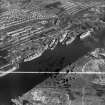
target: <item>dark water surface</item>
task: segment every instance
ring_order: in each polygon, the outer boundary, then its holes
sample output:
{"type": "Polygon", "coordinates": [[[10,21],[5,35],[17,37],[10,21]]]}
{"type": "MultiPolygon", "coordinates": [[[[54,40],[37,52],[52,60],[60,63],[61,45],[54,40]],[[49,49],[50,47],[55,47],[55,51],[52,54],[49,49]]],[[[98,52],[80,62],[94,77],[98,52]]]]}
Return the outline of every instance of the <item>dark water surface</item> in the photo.
{"type": "Polygon", "coordinates": [[[36,59],[31,61],[32,62],[28,62],[21,64],[20,69],[16,71],[32,71],[43,72],[58,71],[60,70],[67,65],[72,63],[76,61],[79,58],[88,52],[88,48],[86,47],[84,47],[83,43],[79,41],[78,42],[78,38],[75,42],[68,46],[63,46],[59,44],[58,45],[53,51],[49,50],[48,50],[43,54],[42,55],[42,56],[36,59]]]}
{"type": "MultiPolygon", "coordinates": [[[[49,71],[58,71],[60,70],[67,65],[70,64],[75,61],[80,57],[87,53],[88,49],[84,47],[82,43],[77,40],[74,43],[69,46],[65,47],[65,46],[58,45],[55,49],[56,50],[50,51],[50,50],[45,52],[42,56],[37,59],[34,60],[30,62],[24,63],[23,63],[18,71],[49,71]]],[[[45,79],[50,75],[48,74],[16,74],[10,74],[2,78],[0,78],[0,105],[10,105],[10,99],[15,97],[20,96],[24,93],[31,89],[37,84],[44,80],[45,79]]]]}
{"type": "Polygon", "coordinates": [[[10,99],[12,98],[16,98],[16,97],[20,96],[31,89],[39,83],[45,79],[48,78],[49,75],[47,74],[11,74],[9,75],[8,75],[2,78],[0,78],[0,105],[11,105],[10,99]]]}

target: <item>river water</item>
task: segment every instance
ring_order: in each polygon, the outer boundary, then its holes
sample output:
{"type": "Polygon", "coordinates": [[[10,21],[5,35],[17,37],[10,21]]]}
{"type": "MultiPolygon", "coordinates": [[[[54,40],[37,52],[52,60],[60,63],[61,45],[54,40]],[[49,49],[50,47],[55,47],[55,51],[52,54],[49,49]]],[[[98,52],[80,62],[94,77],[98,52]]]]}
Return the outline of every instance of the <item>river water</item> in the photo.
{"type": "MultiPolygon", "coordinates": [[[[55,71],[59,71],[64,67],[69,64],[73,63],[75,61],[80,57],[87,53],[88,49],[85,47],[84,47],[82,43],[77,40],[75,42],[68,46],[63,46],[59,44],[56,48],[52,51],[49,50],[45,52],[42,56],[30,62],[25,63],[21,64],[20,69],[16,71],[36,71],[41,72],[48,71],[46,72],[55,71]]],[[[10,74],[4,77],[0,78],[0,105],[10,105],[10,99],[15,97],[20,96],[26,92],[31,89],[36,85],[45,79],[50,75],[48,74],[38,74],[34,73],[36,74],[10,74]]]]}

